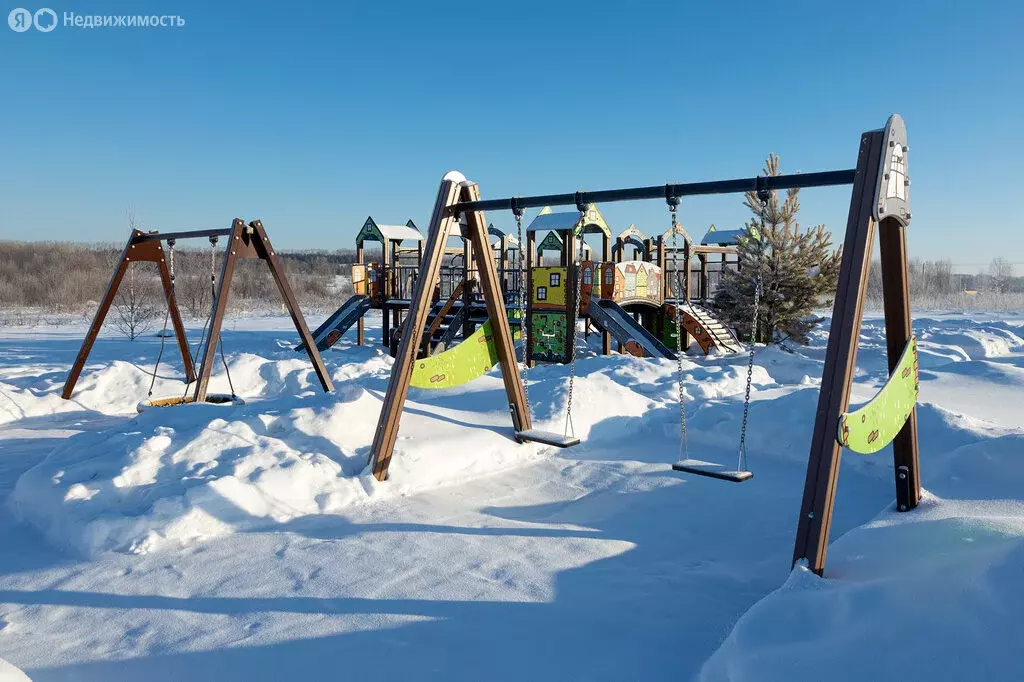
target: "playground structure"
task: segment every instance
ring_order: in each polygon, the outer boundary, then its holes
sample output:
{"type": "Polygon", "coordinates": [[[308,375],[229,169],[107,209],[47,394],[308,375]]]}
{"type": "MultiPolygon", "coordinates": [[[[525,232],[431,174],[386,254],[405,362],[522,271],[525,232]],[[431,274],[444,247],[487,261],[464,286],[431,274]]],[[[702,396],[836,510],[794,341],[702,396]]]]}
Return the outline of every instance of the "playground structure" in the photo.
{"type": "MultiPolygon", "coordinates": [[[[422,279],[417,283],[409,314],[410,329],[422,329],[427,316],[431,290],[438,279],[444,239],[462,217],[468,225],[471,238],[482,246],[486,239],[484,210],[511,210],[520,223],[525,208],[575,204],[579,213],[569,226],[559,217],[558,230],[582,239],[588,214],[595,203],[664,198],[671,209],[673,230],[681,197],[744,192],[761,203],[761,221],[777,190],[852,184],[850,209],[799,519],[792,562],[806,561],[812,571],[823,574],[837,487],[839,462],[843,447],[866,453],[878,451],[890,442],[893,447],[897,511],[910,511],[920,500],[919,462],[916,417],[917,378],[916,345],[911,329],[906,232],[910,219],[906,132],[902,119],[894,114],[883,129],[863,133],[855,169],[541,196],[480,200],[478,187],[453,171],[442,180],[430,225],[422,279]],[[884,310],[890,378],[878,395],[858,410],[848,413],[874,230],[880,233],[884,310]]],[[[516,363],[511,333],[490,249],[478,253],[477,268],[491,325],[480,338],[490,349],[487,361],[499,364],[517,441],[543,441],[554,434],[534,434],[524,384],[516,363]]],[[[617,306],[613,298],[649,298],[650,293],[634,279],[632,293],[617,262],[602,283],[602,299],[593,298],[595,265],[586,265],[583,247],[575,266],[531,273],[531,303],[558,305],[556,312],[576,313],[585,295],[591,296],[588,311],[601,299],[617,306]],[[589,269],[591,289],[584,287],[589,269]],[[611,298],[603,296],[611,286],[611,298]]],[[[369,456],[377,480],[385,480],[408,391],[416,368],[417,334],[402,337],[369,456]]],[[[733,472],[714,464],[688,459],[685,412],[682,400],[682,364],[678,365],[681,429],[679,471],[733,481],[750,480],[751,473],[745,470],[746,438],[754,347],[751,343],[737,469],[733,472]]],[[[576,323],[566,317],[567,337],[575,341],[576,323]]],[[[756,320],[761,283],[758,275],[753,303],[756,320]]],[[[570,371],[568,423],[571,418],[573,367],[570,371]]],[[[533,234],[529,234],[526,254],[533,260],[533,234]]],[[[571,363],[575,358],[575,345],[568,345],[571,363]]],[[[524,368],[536,353],[528,352],[524,368]]],[[[677,320],[681,325],[680,306],[676,306],[677,320]]],[[[567,438],[558,445],[573,444],[567,438]]]]}
{"type": "Polygon", "coordinates": [[[231,281],[238,259],[259,259],[267,264],[297,331],[304,342],[304,346],[324,391],[333,391],[333,384],[309,331],[277,255],[261,222],[257,219],[247,224],[237,217],[229,228],[165,233],[132,230],[86,336],[64,384],[62,398],[71,399],[76,384],[125,276],[136,262],[152,262],[157,264],[167,308],[157,364],[152,374],[154,383],[162,354],[168,318],[172,324],[185,372],[186,392],[181,397],[150,400],[147,406],[156,407],[192,402],[202,402],[235,404],[239,402],[233,391],[231,395],[209,394],[207,390],[219,347],[223,356],[221,329],[226,311],[231,281]],[[176,242],[182,239],[207,237],[211,245],[211,269],[212,305],[197,355],[201,359],[199,373],[195,373],[193,356],[186,336],[175,296],[173,255],[176,242]],[[214,269],[215,248],[221,236],[227,238],[219,280],[214,269]],[[192,395],[188,396],[188,387],[194,383],[192,395]],[[163,250],[163,242],[168,242],[168,251],[163,250]]]}
{"type": "MultiPolygon", "coordinates": [[[[403,320],[408,310],[411,294],[419,277],[423,255],[423,236],[411,219],[404,225],[381,225],[369,216],[356,236],[356,262],[352,267],[353,294],[311,334],[320,352],[334,345],[355,324],[357,345],[365,345],[365,315],[371,310],[381,310],[381,343],[394,352],[403,329],[403,320]],[[379,262],[366,261],[366,242],[381,244],[379,262]]],[[[465,225],[453,236],[461,239],[461,246],[444,246],[442,263],[432,299],[434,308],[426,324],[433,324],[433,343],[423,343],[423,355],[440,352],[456,339],[468,339],[486,320],[485,310],[473,278],[473,245],[464,235],[465,225]]],[[[497,260],[501,289],[507,295],[518,287],[519,269],[510,267],[511,254],[518,250],[518,241],[489,225],[488,234],[495,239],[488,245],[497,260]]],[[[302,350],[305,346],[300,342],[294,350],[302,350]]]]}
{"type": "Polygon", "coordinates": [[[602,354],[611,353],[611,339],[615,339],[619,351],[642,357],[675,358],[677,306],[685,334],[680,350],[686,350],[692,336],[705,354],[714,348],[733,353],[741,349],[733,333],[710,312],[691,299],[691,254],[702,259],[698,289],[707,299],[707,255],[718,253],[724,270],[729,255],[737,255],[736,247],[696,245],[678,223],[674,229],[683,236],[683,247],[671,247],[667,238],[672,230],[652,240],[632,224],[612,241],[611,230],[596,204],[590,204],[574,212],[554,212],[546,206],[527,228],[528,276],[530,294],[526,314],[533,335],[527,339],[527,357],[531,367],[537,362],[568,362],[567,338],[577,319],[584,319],[587,334],[593,325],[602,335],[602,354]],[[565,294],[575,286],[571,270],[572,246],[579,239],[581,256],[578,306],[565,294]],[[601,234],[602,261],[593,260],[591,246],[584,241],[587,234],[601,234]],[[674,295],[673,281],[679,271],[678,256],[682,254],[682,300],[674,295]],[[541,265],[543,252],[558,250],[558,265],[541,265]],[[537,244],[537,233],[547,231],[547,235],[537,244]],[[633,250],[631,261],[624,258],[629,248],[633,250]]]}

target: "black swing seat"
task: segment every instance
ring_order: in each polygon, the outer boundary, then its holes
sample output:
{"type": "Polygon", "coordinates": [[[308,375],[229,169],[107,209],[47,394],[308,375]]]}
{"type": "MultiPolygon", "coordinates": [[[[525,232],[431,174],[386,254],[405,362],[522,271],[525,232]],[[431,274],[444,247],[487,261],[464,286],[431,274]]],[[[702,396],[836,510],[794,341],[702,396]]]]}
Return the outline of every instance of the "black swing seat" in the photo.
{"type": "Polygon", "coordinates": [[[520,442],[534,442],[561,448],[568,448],[577,445],[581,442],[579,438],[574,436],[568,436],[554,432],[534,429],[518,431],[515,434],[516,440],[520,442]]]}
{"type": "Polygon", "coordinates": [[[729,470],[718,464],[692,459],[687,459],[676,462],[672,466],[673,470],[700,476],[733,482],[742,482],[753,478],[753,472],[745,470],[729,470]]]}

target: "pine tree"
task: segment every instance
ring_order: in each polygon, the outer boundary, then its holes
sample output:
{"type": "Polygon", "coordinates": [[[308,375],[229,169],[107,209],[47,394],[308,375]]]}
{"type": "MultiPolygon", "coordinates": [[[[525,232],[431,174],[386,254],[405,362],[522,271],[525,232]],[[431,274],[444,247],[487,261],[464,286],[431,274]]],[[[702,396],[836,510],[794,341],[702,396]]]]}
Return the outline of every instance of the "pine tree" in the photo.
{"type": "MultiPolygon", "coordinates": [[[[754,191],[745,194],[745,205],[756,216],[744,225],[745,234],[738,245],[740,270],[725,272],[712,304],[724,321],[737,330],[741,338],[751,338],[754,293],[756,278],[760,273],[762,288],[755,341],[765,343],[789,338],[806,345],[809,333],[820,322],[812,316],[814,308],[831,304],[836,289],[841,256],[840,249],[833,249],[830,235],[822,224],[803,231],[796,219],[799,209],[799,189],[790,189],[780,204],[778,192],[773,191],[762,216],[761,202],[754,191]]],[[[779,157],[771,153],[762,172],[770,176],[780,175],[779,157]]]]}

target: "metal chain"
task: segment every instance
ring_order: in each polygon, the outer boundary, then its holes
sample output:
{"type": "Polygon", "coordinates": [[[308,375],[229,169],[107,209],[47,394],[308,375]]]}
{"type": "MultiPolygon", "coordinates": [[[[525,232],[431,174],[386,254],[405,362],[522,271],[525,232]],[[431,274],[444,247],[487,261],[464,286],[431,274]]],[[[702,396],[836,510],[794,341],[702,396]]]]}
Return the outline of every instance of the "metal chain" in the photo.
{"type": "MultiPolygon", "coordinates": [[[[167,327],[170,315],[171,301],[167,301],[167,308],[161,334],[161,342],[157,357],[151,377],[151,383],[148,392],[147,397],[152,398],[154,387],[165,346],[167,327]]],[[[174,264],[173,258],[175,241],[174,239],[168,240],[168,253],[169,283],[172,300],[175,285],[174,264]]]]}
{"type": "MultiPolygon", "coordinates": [[[[685,283],[680,279],[678,263],[678,245],[677,214],[679,203],[679,198],[669,194],[667,200],[670,209],[671,221],[674,272],[676,276],[676,286],[679,290],[673,292],[675,296],[676,352],[677,368],[677,384],[680,421],[680,444],[678,457],[680,461],[689,459],[688,454],[688,446],[686,416],[684,400],[684,378],[682,338],[684,334],[682,320],[682,303],[680,297],[681,293],[685,296],[685,283]]],[[[689,271],[682,276],[689,277],[689,271]]]]}
{"type": "MultiPolygon", "coordinates": [[[[575,276],[576,282],[574,303],[575,310],[567,311],[572,313],[566,317],[572,317],[571,355],[564,435],[575,435],[574,425],[572,421],[572,408],[574,393],[575,367],[577,356],[577,349],[578,327],[577,320],[580,301],[582,276],[581,267],[585,254],[585,243],[583,229],[583,224],[586,212],[585,207],[577,205],[580,212],[579,224],[580,230],[580,258],[577,265],[576,261],[569,266],[575,268],[575,276]]],[[[570,235],[573,240],[573,251],[575,251],[575,232],[571,230],[570,235]]]]}
{"type": "Polygon", "coordinates": [[[768,190],[758,189],[758,197],[760,204],[760,221],[757,252],[757,266],[755,277],[752,324],[746,378],[743,413],[738,456],[737,471],[744,470],[747,464],[746,439],[746,434],[748,422],[752,375],[759,322],[760,306],[760,300],[763,292],[762,273],[763,239],[766,219],[765,215],[770,195],[768,190]]]}
{"type": "Polygon", "coordinates": [[[526,308],[526,302],[527,290],[525,261],[523,251],[522,222],[524,210],[516,206],[513,210],[517,228],[518,275],[519,281],[518,291],[519,295],[518,308],[521,338],[523,342],[523,360],[520,375],[528,416],[532,419],[529,396],[527,378],[530,345],[529,340],[529,326],[526,308]]]}

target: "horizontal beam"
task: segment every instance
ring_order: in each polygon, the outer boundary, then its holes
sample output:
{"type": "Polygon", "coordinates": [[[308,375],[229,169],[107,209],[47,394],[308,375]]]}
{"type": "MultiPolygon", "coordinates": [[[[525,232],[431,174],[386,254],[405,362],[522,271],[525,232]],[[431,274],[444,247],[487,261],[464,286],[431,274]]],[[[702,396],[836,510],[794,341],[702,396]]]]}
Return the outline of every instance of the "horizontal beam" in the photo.
{"type": "Polygon", "coordinates": [[[187,231],[160,233],[155,231],[146,233],[134,240],[133,243],[140,243],[163,240],[197,238],[216,236],[224,236],[231,233],[231,228],[221,228],[219,229],[214,229],[187,231]]]}
{"type": "Polygon", "coordinates": [[[633,188],[474,201],[455,204],[451,209],[457,213],[476,211],[511,210],[515,207],[522,208],[538,208],[548,206],[576,206],[578,202],[583,204],[655,199],[666,199],[667,194],[677,197],[751,192],[763,187],[769,190],[845,185],[853,184],[855,169],[845,170],[692,183],[682,183],[633,188]]]}

